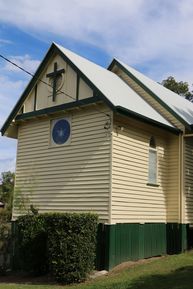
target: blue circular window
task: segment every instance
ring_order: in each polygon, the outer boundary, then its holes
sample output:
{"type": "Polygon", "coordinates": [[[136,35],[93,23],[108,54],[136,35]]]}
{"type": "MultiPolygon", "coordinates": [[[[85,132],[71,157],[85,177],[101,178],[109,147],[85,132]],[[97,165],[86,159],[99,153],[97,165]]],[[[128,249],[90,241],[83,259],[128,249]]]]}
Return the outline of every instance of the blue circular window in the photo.
{"type": "Polygon", "coordinates": [[[69,122],[65,119],[60,119],[62,120],[58,120],[54,125],[52,131],[52,138],[55,143],[61,145],[59,144],[63,144],[69,139],[70,133],[70,126],[69,122]]]}

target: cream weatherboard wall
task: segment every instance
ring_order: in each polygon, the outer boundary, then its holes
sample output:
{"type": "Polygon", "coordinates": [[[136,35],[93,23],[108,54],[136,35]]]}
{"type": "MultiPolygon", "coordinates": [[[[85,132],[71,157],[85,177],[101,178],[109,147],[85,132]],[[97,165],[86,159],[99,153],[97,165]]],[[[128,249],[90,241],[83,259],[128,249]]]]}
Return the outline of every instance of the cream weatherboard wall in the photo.
{"type": "Polygon", "coordinates": [[[109,194],[110,186],[111,150],[111,134],[103,128],[107,120],[106,114],[99,112],[102,110],[110,113],[108,108],[102,107],[96,111],[97,106],[73,110],[67,114],[62,114],[54,118],[67,117],[71,118],[71,140],[69,145],[51,146],[50,141],[50,122],[51,118],[41,118],[24,122],[19,124],[18,141],[17,164],[16,172],[15,207],[13,213],[13,219],[22,213],[18,209],[20,205],[20,201],[24,202],[25,209],[31,204],[42,212],[56,211],[57,212],[79,212],[92,211],[98,213],[101,222],[109,222],[109,194]]]}
{"type": "MultiPolygon", "coordinates": [[[[167,147],[166,149],[168,154],[167,160],[167,164],[168,182],[165,180],[167,183],[167,222],[173,223],[174,222],[183,222],[180,218],[180,210],[181,210],[180,206],[181,176],[181,167],[180,158],[181,160],[180,154],[181,156],[180,146],[179,142],[180,140],[179,136],[177,136],[170,134],[168,138],[167,147]]],[[[168,137],[166,133],[162,132],[164,136],[162,137],[168,137]]]]}
{"type": "Polygon", "coordinates": [[[185,161],[184,159],[185,165],[185,173],[184,171],[185,177],[185,198],[184,202],[185,210],[185,222],[190,224],[193,225],[193,137],[186,137],[184,138],[185,156],[185,161]]]}
{"type": "Polygon", "coordinates": [[[161,129],[130,119],[127,123],[122,117],[115,119],[113,133],[112,175],[112,223],[134,223],[138,222],[142,223],[149,222],[157,223],[164,222],[178,222],[179,206],[179,173],[178,168],[179,160],[178,137],[161,129]],[[148,181],[148,161],[149,143],[151,136],[155,136],[158,158],[158,187],[147,185],[148,181]]]}

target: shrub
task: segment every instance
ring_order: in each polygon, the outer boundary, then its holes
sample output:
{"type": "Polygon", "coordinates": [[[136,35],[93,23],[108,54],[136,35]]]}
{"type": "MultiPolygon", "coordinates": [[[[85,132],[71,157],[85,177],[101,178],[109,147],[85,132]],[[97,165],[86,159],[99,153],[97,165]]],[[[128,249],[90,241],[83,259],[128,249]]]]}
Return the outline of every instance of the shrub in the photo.
{"type": "Polygon", "coordinates": [[[19,217],[17,222],[18,230],[18,241],[19,255],[22,262],[22,269],[40,274],[48,271],[48,262],[50,272],[58,282],[65,283],[79,282],[85,280],[88,274],[94,267],[94,263],[96,255],[96,245],[97,223],[98,219],[95,214],[85,213],[80,214],[72,213],[49,213],[51,214],[30,215],[19,217]]]}
{"type": "Polygon", "coordinates": [[[47,255],[47,246],[46,248],[47,240],[47,233],[46,228],[45,219],[43,215],[25,215],[27,216],[22,216],[18,218],[17,223],[18,230],[17,235],[16,245],[18,249],[18,253],[20,260],[20,265],[22,270],[36,273],[34,274],[39,275],[47,272],[48,268],[47,255]]]}
{"type": "Polygon", "coordinates": [[[5,275],[7,271],[10,267],[10,253],[11,235],[11,224],[5,221],[0,219],[0,275],[5,275]]]}
{"type": "Polygon", "coordinates": [[[97,223],[98,219],[96,215],[87,213],[79,214],[71,214],[67,213],[65,214],[51,214],[46,216],[48,227],[48,250],[50,263],[52,272],[56,280],[62,283],[66,283],[79,282],[85,279],[90,271],[94,268],[94,264],[96,253],[96,241],[97,223]]]}

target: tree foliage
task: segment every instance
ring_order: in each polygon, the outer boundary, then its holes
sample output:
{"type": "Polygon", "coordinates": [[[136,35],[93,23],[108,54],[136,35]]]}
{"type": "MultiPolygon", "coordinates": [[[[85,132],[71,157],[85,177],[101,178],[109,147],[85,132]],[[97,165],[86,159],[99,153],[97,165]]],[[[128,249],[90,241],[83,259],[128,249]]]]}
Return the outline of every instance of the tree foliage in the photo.
{"type": "Polygon", "coordinates": [[[4,202],[5,207],[1,212],[1,217],[6,217],[9,221],[11,217],[12,208],[13,194],[14,186],[14,182],[15,174],[9,171],[8,172],[4,172],[0,175],[2,175],[2,179],[0,187],[0,200],[3,204],[4,202]]]}
{"type": "Polygon", "coordinates": [[[169,77],[161,82],[161,84],[165,87],[178,94],[184,97],[190,101],[193,102],[193,91],[190,91],[188,82],[179,81],[179,82],[175,80],[176,79],[172,76],[169,76],[169,77]]]}
{"type": "Polygon", "coordinates": [[[13,191],[14,189],[14,174],[9,171],[8,172],[4,172],[1,174],[2,178],[1,177],[0,192],[0,202],[4,203],[4,208],[0,208],[0,275],[5,275],[10,267],[10,260],[9,255],[10,257],[11,243],[11,225],[10,225],[12,210],[13,191]]]}

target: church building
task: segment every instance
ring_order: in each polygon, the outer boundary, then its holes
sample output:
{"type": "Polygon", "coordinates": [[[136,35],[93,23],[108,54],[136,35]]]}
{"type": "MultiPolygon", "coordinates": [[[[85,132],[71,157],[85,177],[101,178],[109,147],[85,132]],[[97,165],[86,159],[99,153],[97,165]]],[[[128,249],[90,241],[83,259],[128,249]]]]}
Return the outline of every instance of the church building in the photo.
{"type": "Polygon", "coordinates": [[[40,213],[49,212],[93,212],[98,214],[100,223],[99,227],[97,267],[101,269],[109,269],[124,261],[182,252],[192,245],[191,235],[193,222],[193,103],[174,93],[119,60],[114,59],[107,69],[100,66],[54,43],[53,42],[36,72],[5,122],[1,130],[2,135],[18,139],[14,204],[12,220],[15,221],[19,215],[28,213],[31,207],[40,213]]]}

